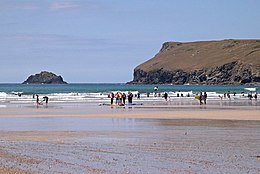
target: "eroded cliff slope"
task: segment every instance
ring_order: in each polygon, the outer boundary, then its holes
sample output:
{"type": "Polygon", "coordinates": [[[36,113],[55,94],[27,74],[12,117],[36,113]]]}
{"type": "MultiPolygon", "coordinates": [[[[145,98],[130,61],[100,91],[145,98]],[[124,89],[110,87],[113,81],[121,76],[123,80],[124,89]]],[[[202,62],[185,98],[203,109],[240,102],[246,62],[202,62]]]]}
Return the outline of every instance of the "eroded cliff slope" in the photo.
{"type": "Polygon", "coordinates": [[[220,41],[213,41],[191,42],[186,43],[174,42],[165,42],[157,55],[151,59],[138,66],[134,70],[134,79],[131,83],[154,84],[183,84],[187,83],[194,84],[232,84],[236,85],[243,84],[260,84],[260,40],[224,40],[220,41]]]}

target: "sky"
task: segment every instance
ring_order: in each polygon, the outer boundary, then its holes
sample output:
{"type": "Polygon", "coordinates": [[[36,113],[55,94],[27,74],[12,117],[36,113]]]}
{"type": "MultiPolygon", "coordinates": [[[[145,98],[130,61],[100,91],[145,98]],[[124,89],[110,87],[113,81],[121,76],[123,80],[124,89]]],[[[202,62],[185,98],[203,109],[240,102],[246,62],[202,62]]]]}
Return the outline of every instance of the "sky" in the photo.
{"type": "Polygon", "coordinates": [[[21,83],[30,75],[45,71],[50,71],[62,76],[68,83],[123,83],[133,80],[133,71],[135,67],[156,55],[164,42],[171,41],[185,42],[230,39],[260,39],[260,0],[0,0],[0,83],[21,83]]]}

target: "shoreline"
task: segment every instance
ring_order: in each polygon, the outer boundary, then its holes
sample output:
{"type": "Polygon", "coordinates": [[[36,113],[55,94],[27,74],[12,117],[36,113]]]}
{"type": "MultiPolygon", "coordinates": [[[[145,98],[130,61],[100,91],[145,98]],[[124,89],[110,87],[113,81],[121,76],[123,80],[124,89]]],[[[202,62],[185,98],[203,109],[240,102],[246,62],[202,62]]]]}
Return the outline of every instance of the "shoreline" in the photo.
{"type": "Polygon", "coordinates": [[[181,105],[149,105],[123,106],[99,106],[96,104],[89,105],[88,103],[50,103],[47,105],[42,105],[37,108],[37,106],[28,104],[24,105],[14,105],[11,107],[4,107],[0,108],[0,117],[70,117],[93,118],[131,118],[154,119],[205,119],[228,120],[260,120],[260,106],[256,105],[241,106],[237,106],[233,105],[229,106],[212,104],[206,105],[197,105],[189,104],[185,103],[181,105]]]}

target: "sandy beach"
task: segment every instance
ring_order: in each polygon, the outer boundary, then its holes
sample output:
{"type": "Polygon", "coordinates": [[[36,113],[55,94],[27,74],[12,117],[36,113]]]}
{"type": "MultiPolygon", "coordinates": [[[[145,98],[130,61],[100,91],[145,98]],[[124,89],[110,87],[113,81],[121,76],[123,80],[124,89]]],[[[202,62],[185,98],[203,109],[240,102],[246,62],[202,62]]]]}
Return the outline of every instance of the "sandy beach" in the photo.
{"type": "Polygon", "coordinates": [[[51,103],[47,106],[23,105],[12,105],[0,109],[0,174],[19,173],[23,174],[40,173],[131,173],[186,173],[259,173],[260,151],[260,109],[258,104],[248,105],[227,105],[211,104],[202,106],[185,104],[179,105],[146,105],[127,107],[116,107],[92,105],[81,103],[51,103]]]}
{"type": "Polygon", "coordinates": [[[128,106],[111,106],[101,105],[100,107],[98,103],[91,104],[87,103],[53,103],[46,105],[37,106],[33,104],[8,105],[8,107],[0,108],[0,117],[69,117],[76,117],[97,118],[95,117],[104,118],[130,118],[165,119],[210,119],[233,120],[260,120],[260,102],[256,101],[252,103],[248,104],[243,103],[239,104],[230,102],[228,104],[223,102],[225,104],[214,103],[207,105],[200,105],[192,103],[192,104],[183,102],[177,104],[173,103],[173,104],[162,103],[157,104],[145,103],[144,105],[128,106]]]}

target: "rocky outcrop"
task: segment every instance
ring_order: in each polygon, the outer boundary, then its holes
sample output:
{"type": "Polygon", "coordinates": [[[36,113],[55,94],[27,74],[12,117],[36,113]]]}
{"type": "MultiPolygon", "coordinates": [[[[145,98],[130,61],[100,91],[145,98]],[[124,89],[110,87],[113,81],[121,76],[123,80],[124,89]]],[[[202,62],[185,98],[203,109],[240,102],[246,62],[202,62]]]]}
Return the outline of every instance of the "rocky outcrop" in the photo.
{"type": "Polygon", "coordinates": [[[182,71],[184,70],[169,71],[161,69],[156,70],[147,72],[139,69],[134,72],[134,80],[130,83],[139,84],[188,84],[186,83],[193,84],[218,84],[229,85],[252,84],[256,84],[260,83],[260,78],[259,74],[253,74],[250,65],[244,65],[237,62],[232,62],[222,65],[224,66],[217,67],[210,69],[204,69],[188,72],[182,71]]]}
{"type": "Polygon", "coordinates": [[[66,84],[68,83],[62,80],[64,79],[60,76],[58,76],[51,72],[44,71],[39,74],[32,75],[28,77],[26,81],[23,82],[23,84],[66,84]]]}
{"type": "Polygon", "coordinates": [[[215,41],[191,43],[175,43],[168,42],[164,43],[159,53],[153,58],[135,68],[134,73],[134,79],[129,83],[136,84],[187,84],[185,83],[194,84],[215,84],[230,85],[253,84],[260,84],[260,45],[259,41],[244,41],[226,40],[224,41],[215,41]]]}

